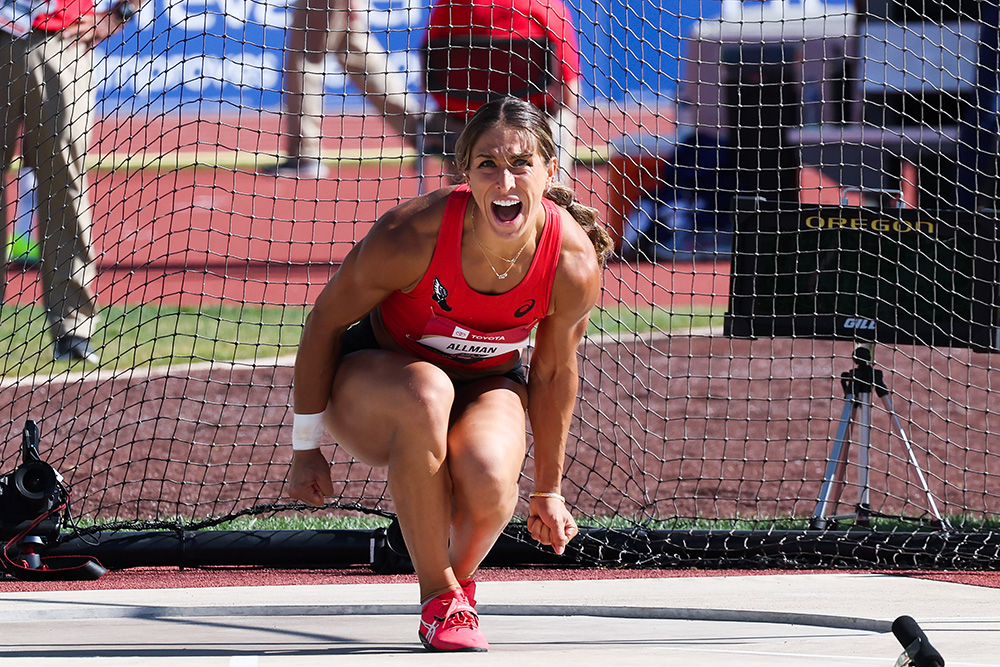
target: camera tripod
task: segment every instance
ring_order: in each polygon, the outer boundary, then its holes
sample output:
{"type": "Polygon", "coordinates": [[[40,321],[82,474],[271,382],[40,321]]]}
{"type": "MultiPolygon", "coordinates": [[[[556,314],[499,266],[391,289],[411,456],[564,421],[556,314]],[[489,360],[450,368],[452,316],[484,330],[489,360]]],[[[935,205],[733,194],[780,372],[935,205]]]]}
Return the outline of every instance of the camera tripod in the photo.
{"type": "Polygon", "coordinates": [[[841,374],[841,382],[845,395],[845,405],[839,421],[835,440],[826,469],[818,503],[812,516],[811,527],[817,530],[826,529],[830,521],[853,518],[858,525],[869,525],[872,516],[887,516],[873,511],[870,504],[869,471],[869,457],[873,392],[880,398],[895,427],[896,432],[906,447],[909,463],[913,466],[935,521],[942,529],[949,529],[950,525],[941,515],[900,420],[893,407],[889,390],[885,384],[882,371],[872,367],[872,345],[857,348],[854,354],[855,368],[841,374]],[[839,503],[846,482],[850,431],[855,421],[858,427],[858,477],[859,497],[853,513],[831,516],[827,513],[839,503]]]}

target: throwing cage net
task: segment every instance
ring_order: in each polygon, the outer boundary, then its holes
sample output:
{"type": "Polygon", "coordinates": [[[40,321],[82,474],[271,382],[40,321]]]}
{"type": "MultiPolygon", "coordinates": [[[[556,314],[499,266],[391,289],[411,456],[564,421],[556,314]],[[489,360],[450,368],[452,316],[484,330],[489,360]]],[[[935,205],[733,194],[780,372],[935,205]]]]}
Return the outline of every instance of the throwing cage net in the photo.
{"type": "MultiPolygon", "coordinates": [[[[619,246],[579,355],[582,383],[569,439],[563,492],[584,530],[559,563],[613,565],[996,567],[1000,484],[997,266],[998,9],[995,0],[923,3],[703,0],[603,4],[581,0],[518,0],[480,5],[374,1],[329,12],[329,33],[294,37],[294,7],[278,1],[230,3],[148,0],[122,29],[88,52],[30,22],[25,33],[0,32],[0,82],[8,86],[6,198],[7,279],[0,333],[2,351],[0,525],[6,543],[50,508],[48,488],[66,489],[70,519],[33,528],[49,546],[98,547],[122,533],[185,536],[250,515],[246,529],[276,518],[308,521],[317,536],[339,516],[393,516],[383,471],[359,464],[329,442],[336,493],[326,507],[314,511],[290,502],[283,488],[290,461],[292,364],[305,313],[340,262],[383,211],[448,179],[449,141],[468,109],[497,92],[523,95],[546,107],[555,122],[566,178],[584,203],[597,207],[619,246]],[[49,135],[34,82],[55,47],[64,59],[61,85],[78,96],[63,111],[90,129],[85,158],[49,135]],[[53,361],[53,338],[68,332],[87,334],[100,363],[53,361]],[[29,465],[33,452],[62,476],[59,483],[29,465]],[[41,427],[36,446],[21,440],[28,419],[41,427]]],[[[522,527],[534,468],[528,449],[518,512],[502,544],[525,562],[549,562],[522,527]]],[[[292,564],[307,560],[299,543],[274,561],[292,564]]]]}

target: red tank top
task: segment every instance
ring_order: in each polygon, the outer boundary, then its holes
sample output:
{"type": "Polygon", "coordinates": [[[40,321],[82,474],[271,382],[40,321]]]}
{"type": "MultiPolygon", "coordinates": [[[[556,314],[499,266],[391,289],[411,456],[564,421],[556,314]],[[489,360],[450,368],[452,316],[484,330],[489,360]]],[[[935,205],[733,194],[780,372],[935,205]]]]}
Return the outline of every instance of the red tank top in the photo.
{"type": "Polygon", "coordinates": [[[531,330],[547,314],[562,241],[560,208],[553,202],[544,198],[545,221],[530,268],[520,283],[507,292],[496,295],[483,294],[470,288],[465,281],[461,264],[461,249],[465,212],[472,195],[467,186],[460,186],[450,196],[446,204],[433,256],[427,271],[417,286],[409,292],[394,291],[380,306],[382,320],[388,332],[400,347],[409,354],[440,366],[473,369],[490,369],[511,360],[527,346],[531,330]]]}

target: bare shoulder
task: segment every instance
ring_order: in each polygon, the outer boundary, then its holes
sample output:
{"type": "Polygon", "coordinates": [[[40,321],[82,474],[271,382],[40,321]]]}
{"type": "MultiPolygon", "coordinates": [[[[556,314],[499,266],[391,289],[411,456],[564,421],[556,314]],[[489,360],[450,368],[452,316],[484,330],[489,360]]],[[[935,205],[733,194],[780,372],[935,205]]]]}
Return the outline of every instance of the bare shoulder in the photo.
{"type": "Polygon", "coordinates": [[[419,247],[429,239],[432,247],[440,228],[445,206],[450,195],[456,187],[447,187],[414,198],[395,206],[380,217],[363,241],[368,244],[376,243],[385,244],[406,251],[419,247]]]}
{"type": "Polygon", "coordinates": [[[443,217],[445,206],[454,187],[447,187],[409,200],[394,207],[382,215],[356,248],[358,257],[366,266],[375,267],[387,279],[392,275],[404,285],[415,284],[422,276],[431,260],[443,217]]]}

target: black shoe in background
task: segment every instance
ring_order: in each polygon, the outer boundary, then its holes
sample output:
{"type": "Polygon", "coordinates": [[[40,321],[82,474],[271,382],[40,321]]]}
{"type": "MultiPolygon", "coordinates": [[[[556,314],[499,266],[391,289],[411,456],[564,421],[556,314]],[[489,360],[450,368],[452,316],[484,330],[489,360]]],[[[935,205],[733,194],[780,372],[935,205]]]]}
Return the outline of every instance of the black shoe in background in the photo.
{"type": "Polygon", "coordinates": [[[100,358],[92,346],[90,339],[84,337],[70,335],[56,339],[54,345],[54,361],[85,361],[89,363],[96,364],[100,363],[100,358]]]}

